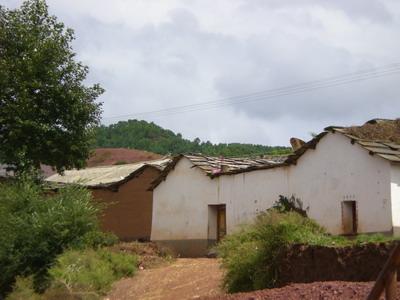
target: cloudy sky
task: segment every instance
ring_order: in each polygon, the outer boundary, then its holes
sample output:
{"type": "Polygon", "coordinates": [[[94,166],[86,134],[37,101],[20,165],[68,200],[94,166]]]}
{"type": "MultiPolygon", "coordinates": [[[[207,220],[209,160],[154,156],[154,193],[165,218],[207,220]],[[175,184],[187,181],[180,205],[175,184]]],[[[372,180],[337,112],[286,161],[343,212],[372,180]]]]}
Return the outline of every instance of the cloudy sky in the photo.
{"type": "MultiPolygon", "coordinates": [[[[99,100],[103,102],[103,123],[108,124],[131,118],[142,118],[178,132],[190,139],[197,137],[214,142],[243,142],[286,145],[292,136],[310,139],[310,132],[318,132],[328,125],[354,125],[376,117],[394,118],[400,116],[400,73],[388,75],[386,71],[368,80],[349,80],[354,77],[341,77],[340,84],[332,84],[324,79],[372,69],[400,63],[400,0],[197,0],[48,0],[51,12],[76,32],[74,47],[79,59],[90,67],[89,83],[99,82],[106,90],[99,100]],[[331,87],[304,89],[293,85],[319,81],[331,87]],[[183,109],[159,113],[153,111],[213,101],[210,105],[189,106],[183,109]],[[232,101],[227,106],[227,97],[232,101]],[[282,88],[279,92],[270,91],[282,88]]],[[[13,0],[0,0],[6,7],[18,7],[22,1],[13,0]]]]}

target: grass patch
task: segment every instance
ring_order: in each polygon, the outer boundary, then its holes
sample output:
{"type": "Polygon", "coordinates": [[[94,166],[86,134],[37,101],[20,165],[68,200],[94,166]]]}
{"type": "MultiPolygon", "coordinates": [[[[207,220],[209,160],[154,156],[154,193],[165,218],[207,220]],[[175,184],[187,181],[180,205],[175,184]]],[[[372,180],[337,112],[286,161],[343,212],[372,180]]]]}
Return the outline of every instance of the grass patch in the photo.
{"type": "Polygon", "coordinates": [[[301,244],[316,245],[332,247],[341,247],[374,242],[387,242],[394,239],[383,235],[361,235],[353,239],[349,239],[342,236],[333,236],[328,234],[324,228],[320,226],[314,221],[295,212],[282,213],[275,210],[270,210],[260,215],[256,220],[254,224],[242,227],[239,231],[226,237],[218,246],[218,253],[222,260],[222,264],[226,271],[224,282],[226,289],[230,292],[248,291],[274,287],[279,275],[278,270],[279,262],[278,258],[291,244],[301,244]]]}

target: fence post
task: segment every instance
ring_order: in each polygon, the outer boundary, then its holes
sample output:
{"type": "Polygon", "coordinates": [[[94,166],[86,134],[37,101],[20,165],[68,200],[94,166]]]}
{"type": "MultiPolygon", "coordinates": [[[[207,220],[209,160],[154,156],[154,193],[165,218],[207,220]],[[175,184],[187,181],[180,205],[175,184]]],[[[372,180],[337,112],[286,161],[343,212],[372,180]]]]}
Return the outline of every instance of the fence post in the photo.
{"type": "Polygon", "coordinates": [[[393,268],[389,271],[388,272],[386,279],[385,286],[385,299],[388,300],[395,300],[396,296],[397,275],[397,271],[395,267],[391,267],[393,268]]]}
{"type": "Polygon", "coordinates": [[[397,274],[397,270],[400,264],[400,246],[399,242],[395,242],[392,250],[389,257],[379,275],[374,285],[367,298],[367,300],[378,300],[383,292],[385,290],[385,296],[386,300],[394,300],[396,296],[397,274]]]}

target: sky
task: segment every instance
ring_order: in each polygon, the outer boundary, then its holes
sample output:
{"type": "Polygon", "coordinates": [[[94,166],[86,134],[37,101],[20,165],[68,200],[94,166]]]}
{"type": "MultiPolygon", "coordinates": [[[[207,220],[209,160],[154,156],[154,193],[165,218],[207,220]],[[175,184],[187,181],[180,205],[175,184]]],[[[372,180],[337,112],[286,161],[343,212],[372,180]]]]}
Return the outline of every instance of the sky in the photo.
{"type": "MultiPolygon", "coordinates": [[[[355,80],[336,85],[294,93],[293,86],[366,70],[376,69],[400,62],[400,1],[394,0],[160,0],[47,0],[50,12],[75,31],[76,38],[73,47],[78,59],[90,68],[87,84],[98,83],[107,91],[98,99],[103,103],[103,125],[134,118],[143,119],[180,133],[187,138],[215,142],[238,142],[271,145],[287,145],[291,136],[309,140],[312,132],[317,133],[330,125],[357,125],[373,118],[400,118],[400,73],[384,74],[365,80],[355,80]],[[202,106],[185,108],[185,113],[176,113],[175,109],[166,113],[154,113],[154,111],[201,103],[216,100],[211,108],[202,106]],[[229,106],[220,101],[236,97],[229,106]],[[278,96],[270,90],[280,89],[284,92],[278,96]]],[[[18,7],[22,2],[18,0],[0,0],[0,4],[10,8],[18,7]]]]}

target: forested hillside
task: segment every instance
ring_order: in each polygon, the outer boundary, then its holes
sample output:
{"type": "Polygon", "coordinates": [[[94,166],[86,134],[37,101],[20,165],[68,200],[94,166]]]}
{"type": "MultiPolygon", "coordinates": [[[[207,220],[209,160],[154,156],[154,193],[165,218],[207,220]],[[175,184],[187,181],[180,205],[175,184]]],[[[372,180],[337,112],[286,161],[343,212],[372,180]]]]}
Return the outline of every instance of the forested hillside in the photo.
{"type": "Polygon", "coordinates": [[[197,153],[202,153],[206,155],[217,156],[221,155],[226,156],[251,156],[271,154],[285,154],[290,152],[292,148],[277,146],[269,146],[249,144],[233,143],[226,144],[222,143],[213,145],[210,141],[204,142],[197,138],[192,141],[187,139],[182,138],[181,134],[176,134],[170,130],[167,130],[153,123],[149,123],[145,121],[130,120],[128,121],[123,121],[107,126],[102,126],[97,129],[95,147],[131,148],[148,151],[160,154],[197,153]]]}

